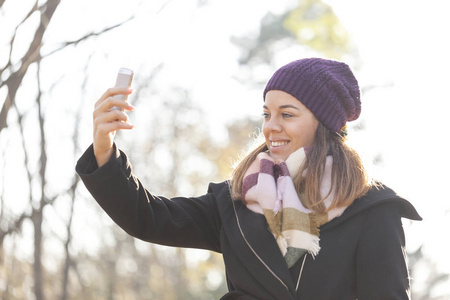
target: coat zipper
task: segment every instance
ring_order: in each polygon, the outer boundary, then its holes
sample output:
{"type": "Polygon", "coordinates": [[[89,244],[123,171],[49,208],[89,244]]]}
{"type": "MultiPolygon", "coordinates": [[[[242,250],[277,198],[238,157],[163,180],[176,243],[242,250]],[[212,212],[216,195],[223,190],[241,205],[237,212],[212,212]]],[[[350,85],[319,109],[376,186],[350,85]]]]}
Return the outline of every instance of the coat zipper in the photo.
{"type": "Polygon", "coordinates": [[[299,274],[296,287],[296,293],[298,290],[302,274],[306,259],[306,257],[308,254],[309,253],[305,253],[302,264],[299,274]]]}
{"type": "Polygon", "coordinates": [[[232,202],[233,207],[237,223],[240,233],[247,245],[253,253],[258,259],[273,276],[289,291],[289,289],[287,285],[272,271],[262,259],[256,252],[250,244],[246,238],[241,227],[237,213],[234,203],[234,200],[230,198],[230,199],[232,202]]]}

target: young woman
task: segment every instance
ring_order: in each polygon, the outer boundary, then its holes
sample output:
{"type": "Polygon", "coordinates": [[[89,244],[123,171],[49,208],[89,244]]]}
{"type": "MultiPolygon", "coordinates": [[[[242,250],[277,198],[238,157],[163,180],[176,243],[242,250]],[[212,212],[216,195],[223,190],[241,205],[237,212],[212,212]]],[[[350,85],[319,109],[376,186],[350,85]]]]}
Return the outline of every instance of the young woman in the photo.
{"type": "Polygon", "coordinates": [[[226,269],[229,292],[221,299],[286,299],[323,300],[409,299],[409,278],[404,253],[405,241],[401,218],[421,219],[412,205],[383,184],[371,182],[357,153],[345,144],[346,122],[358,119],[361,109],[360,96],[358,84],[349,67],[342,62],[315,58],[293,61],[277,70],[268,82],[264,91],[263,122],[264,143],[251,152],[236,168],[230,181],[210,184],[206,195],[191,198],[179,197],[170,199],[152,195],[131,172],[131,166],[126,155],[117,148],[113,141],[113,131],[132,128],[125,113],[111,108],[116,105],[126,111],[134,109],[128,103],[113,97],[117,94],[130,94],[127,89],[110,89],[98,100],[94,113],[94,142],[79,160],[76,169],[91,194],[114,221],[132,236],[150,242],[165,245],[206,249],[222,253],[226,269]]]}

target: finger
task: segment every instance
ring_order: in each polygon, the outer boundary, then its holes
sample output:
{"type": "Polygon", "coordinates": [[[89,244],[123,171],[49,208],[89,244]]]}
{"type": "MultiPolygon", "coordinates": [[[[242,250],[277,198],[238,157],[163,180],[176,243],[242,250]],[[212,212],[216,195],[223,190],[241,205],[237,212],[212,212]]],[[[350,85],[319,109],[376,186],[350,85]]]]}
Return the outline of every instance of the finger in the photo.
{"type": "Polygon", "coordinates": [[[122,110],[133,111],[135,108],[127,102],[123,100],[115,98],[116,97],[108,97],[108,98],[104,100],[96,107],[94,111],[94,115],[105,112],[107,112],[111,111],[113,107],[118,109],[116,110],[122,110]]]}
{"type": "Polygon", "coordinates": [[[115,122],[104,123],[100,124],[97,128],[96,133],[100,135],[106,135],[113,132],[124,129],[125,130],[129,130],[134,128],[135,126],[131,124],[123,122],[117,121],[113,121],[115,122]]]}
{"type": "Polygon", "coordinates": [[[130,111],[134,110],[134,107],[127,102],[126,99],[120,98],[113,96],[112,96],[105,99],[103,99],[100,103],[100,100],[96,103],[95,110],[109,111],[111,108],[115,106],[120,107],[120,109],[128,110],[130,111]]]}
{"type": "Polygon", "coordinates": [[[94,125],[97,126],[101,125],[103,123],[109,123],[118,121],[121,122],[130,123],[129,118],[127,114],[119,110],[112,110],[112,111],[100,113],[94,116],[94,125]]]}
{"type": "Polygon", "coordinates": [[[94,139],[100,141],[106,139],[104,138],[111,139],[107,137],[107,136],[114,133],[119,130],[130,130],[134,128],[135,126],[131,124],[123,122],[115,121],[116,122],[103,123],[99,124],[96,128],[94,132],[94,139]]]}
{"type": "Polygon", "coordinates": [[[102,102],[111,97],[113,97],[119,95],[123,95],[127,96],[131,94],[133,91],[133,90],[128,88],[124,88],[112,87],[114,88],[110,88],[107,90],[105,92],[99,99],[95,104],[95,107],[99,106],[102,102]]]}

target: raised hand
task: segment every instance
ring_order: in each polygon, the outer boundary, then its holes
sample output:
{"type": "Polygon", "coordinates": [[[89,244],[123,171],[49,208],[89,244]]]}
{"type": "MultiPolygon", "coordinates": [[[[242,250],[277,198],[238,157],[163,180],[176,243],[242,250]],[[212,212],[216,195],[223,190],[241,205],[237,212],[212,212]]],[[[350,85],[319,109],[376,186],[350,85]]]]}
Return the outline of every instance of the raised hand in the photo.
{"type": "Polygon", "coordinates": [[[124,112],[134,110],[134,107],[127,102],[128,101],[113,96],[120,95],[130,95],[133,90],[126,88],[110,88],[104,93],[96,103],[93,115],[93,146],[95,156],[99,167],[105,164],[111,156],[113,152],[113,143],[115,132],[122,129],[131,129],[135,127],[129,121],[128,115],[124,112]]]}

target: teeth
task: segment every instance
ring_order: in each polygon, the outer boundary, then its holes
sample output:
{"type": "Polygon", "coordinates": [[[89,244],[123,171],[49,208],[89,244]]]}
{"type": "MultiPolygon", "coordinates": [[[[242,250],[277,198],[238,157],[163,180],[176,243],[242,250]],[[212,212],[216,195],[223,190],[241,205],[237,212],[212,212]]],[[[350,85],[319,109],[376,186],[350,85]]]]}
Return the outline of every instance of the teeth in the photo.
{"type": "Polygon", "coordinates": [[[288,142],[286,141],[280,142],[276,142],[272,141],[272,146],[275,147],[286,145],[288,142]]]}

